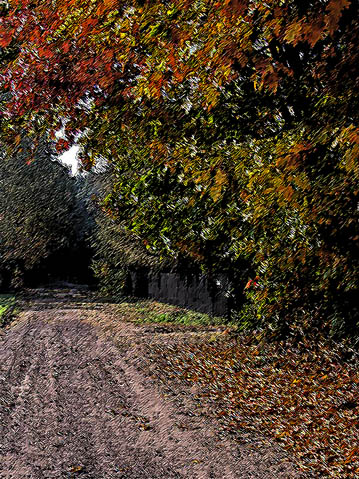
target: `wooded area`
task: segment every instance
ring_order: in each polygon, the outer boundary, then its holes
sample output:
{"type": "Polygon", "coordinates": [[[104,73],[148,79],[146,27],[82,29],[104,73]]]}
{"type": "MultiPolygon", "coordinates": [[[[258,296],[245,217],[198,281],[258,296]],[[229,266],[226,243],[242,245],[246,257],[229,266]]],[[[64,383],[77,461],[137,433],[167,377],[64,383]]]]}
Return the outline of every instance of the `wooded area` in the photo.
{"type": "MultiPolygon", "coordinates": [[[[27,172],[36,167],[50,169],[50,162],[41,167],[38,149],[43,137],[61,153],[76,143],[80,145],[83,170],[96,170],[96,165],[106,164],[107,186],[98,191],[102,213],[97,220],[95,260],[97,274],[112,288],[122,285],[129,249],[134,237],[144,261],[191,265],[214,279],[222,273],[231,279],[228,296],[247,295],[243,308],[232,314],[246,327],[263,327],[282,334],[295,331],[302,334],[317,328],[338,335],[358,335],[358,310],[355,299],[358,289],[359,257],[358,155],[359,149],[358,69],[359,2],[344,0],[269,0],[263,3],[252,0],[141,1],[85,0],[15,0],[1,5],[0,43],[1,85],[1,136],[4,158],[12,158],[25,139],[33,151],[17,161],[30,163],[27,172]],[[64,136],[57,141],[55,133],[64,128],[64,136]]],[[[19,206],[30,215],[36,199],[26,192],[19,206]]],[[[50,214],[52,218],[65,214],[67,200],[62,200],[50,214]]],[[[70,179],[60,195],[71,195],[70,179]]],[[[37,245],[43,251],[50,236],[37,245]]],[[[50,182],[51,174],[44,171],[43,175],[50,182]]],[[[22,229],[22,238],[31,233],[22,229]]]]}

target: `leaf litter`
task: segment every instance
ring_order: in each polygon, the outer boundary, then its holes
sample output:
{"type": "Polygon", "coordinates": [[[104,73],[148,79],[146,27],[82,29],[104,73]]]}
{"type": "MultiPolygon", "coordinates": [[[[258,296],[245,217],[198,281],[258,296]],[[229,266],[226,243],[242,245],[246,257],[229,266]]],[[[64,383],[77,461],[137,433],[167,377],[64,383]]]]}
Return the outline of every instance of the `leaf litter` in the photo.
{"type": "Polygon", "coordinates": [[[227,337],[220,333],[216,341],[188,344],[153,345],[151,354],[161,363],[161,373],[174,380],[182,379],[200,386],[203,391],[199,397],[203,402],[207,397],[215,406],[215,414],[221,421],[224,430],[228,432],[243,431],[259,431],[276,440],[291,456],[302,470],[323,477],[359,478],[359,374],[357,357],[353,352],[349,354],[350,360],[343,359],[349,350],[343,345],[331,343],[323,340],[318,342],[303,340],[299,343],[291,342],[259,343],[248,336],[227,337]]]}

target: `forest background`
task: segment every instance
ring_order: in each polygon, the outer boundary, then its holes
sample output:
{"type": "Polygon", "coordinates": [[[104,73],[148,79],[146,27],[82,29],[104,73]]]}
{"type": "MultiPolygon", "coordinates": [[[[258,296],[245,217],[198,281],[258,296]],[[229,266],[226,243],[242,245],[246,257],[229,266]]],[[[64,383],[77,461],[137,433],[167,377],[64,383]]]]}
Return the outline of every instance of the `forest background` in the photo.
{"type": "Polygon", "coordinates": [[[83,252],[85,265],[94,250],[93,269],[104,287],[115,292],[124,287],[127,270],[136,267],[194,269],[214,279],[223,274],[230,279],[227,296],[241,299],[241,308],[231,314],[243,327],[262,328],[280,335],[295,331],[301,334],[318,329],[336,336],[358,335],[358,310],[355,299],[358,289],[359,232],[358,171],[359,136],[358,111],[358,2],[345,0],[269,0],[265,2],[233,0],[114,1],[106,0],[16,0],[1,3],[0,31],[1,147],[1,269],[15,287],[37,276],[33,272],[51,268],[51,257],[83,252]],[[85,176],[69,177],[54,158],[76,145],[85,176]]]}

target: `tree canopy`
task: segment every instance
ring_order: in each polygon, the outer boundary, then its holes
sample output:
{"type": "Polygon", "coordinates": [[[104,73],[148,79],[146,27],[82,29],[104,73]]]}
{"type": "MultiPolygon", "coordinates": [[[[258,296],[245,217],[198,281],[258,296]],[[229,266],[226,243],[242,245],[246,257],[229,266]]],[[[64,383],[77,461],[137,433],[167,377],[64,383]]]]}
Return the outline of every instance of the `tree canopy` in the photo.
{"type": "Polygon", "coordinates": [[[104,200],[104,208],[120,221],[124,221],[128,230],[142,237],[150,251],[168,256],[188,255],[210,274],[225,270],[238,272],[233,288],[243,290],[249,278],[239,279],[244,259],[251,264],[252,277],[259,276],[258,287],[247,287],[249,306],[259,322],[275,320],[285,326],[295,314],[301,318],[306,310],[313,316],[330,318],[331,327],[357,327],[352,317],[349,321],[343,312],[358,285],[358,178],[359,126],[357,85],[359,77],[357,44],[359,39],[358,2],[346,0],[267,0],[223,0],[123,1],[103,0],[15,0],[2,10],[0,29],[1,88],[12,96],[2,104],[1,138],[11,147],[18,144],[22,127],[33,140],[34,149],[41,134],[54,136],[62,126],[66,135],[56,143],[60,153],[76,142],[80,143],[83,168],[90,168],[103,157],[113,165],[113,189],[104,200]]]}

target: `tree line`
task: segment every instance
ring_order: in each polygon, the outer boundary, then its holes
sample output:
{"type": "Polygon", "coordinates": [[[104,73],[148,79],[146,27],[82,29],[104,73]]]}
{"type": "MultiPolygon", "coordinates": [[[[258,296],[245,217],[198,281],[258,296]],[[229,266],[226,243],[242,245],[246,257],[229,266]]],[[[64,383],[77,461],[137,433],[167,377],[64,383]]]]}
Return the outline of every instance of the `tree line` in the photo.
{"type": "Polygon", "coordinates": [[[359,2],[352,0],[270,0],[261,3],[254,0],[182,0],[164,1],[56,0],[51,4],[41,0],[16,0],[2,6],[0,32],[2,91],[11,97],[2,101],[1,137],[10,155],[23,129],[33,147],[27,161],[31,161],[42,135],[55,142],[55,132],[64,127],[65,136],[56,143],[57,152],[63,152],[76,142],[80,145],[82,166],[89,171],[104,160],[109,166],[109,185],[100,202],[110,224],[106,250],[97,256],[98,272],[104,277],[127,261],[115,251],[125,234],[136,240],[147,262],[158,256],[159,261],[191,263],[211,277],[224,273],[232,278],[230,295],[246,294],[245,306],[237,313],[240,322],[284,332],[320,327],[337,334],[356,333],[358,312],[355,302],[359,273],[358,188],[359,117],[357,85],[358,75],[359,2]]]}

